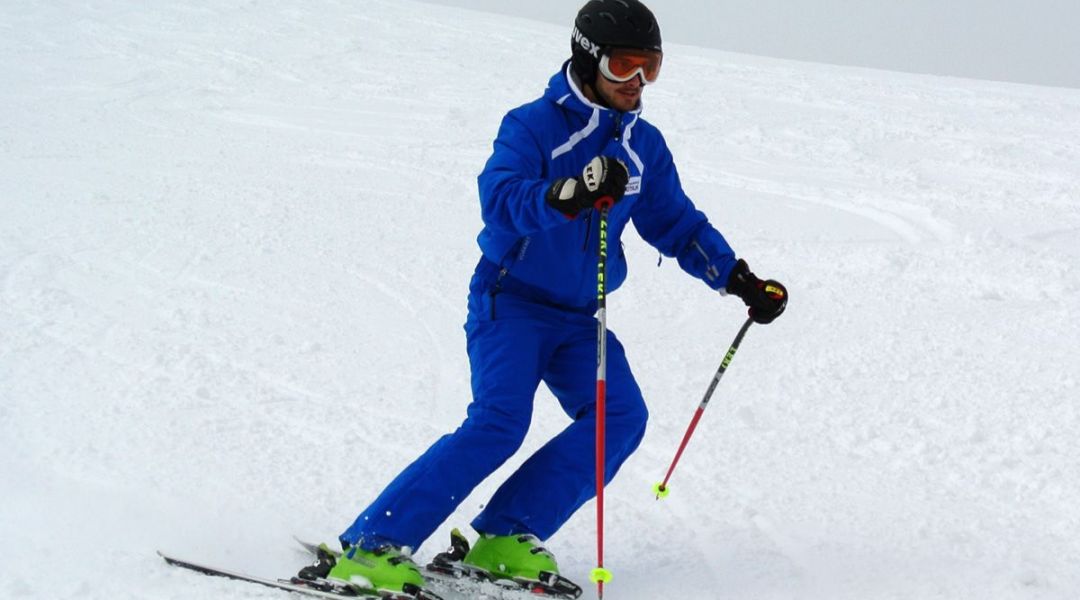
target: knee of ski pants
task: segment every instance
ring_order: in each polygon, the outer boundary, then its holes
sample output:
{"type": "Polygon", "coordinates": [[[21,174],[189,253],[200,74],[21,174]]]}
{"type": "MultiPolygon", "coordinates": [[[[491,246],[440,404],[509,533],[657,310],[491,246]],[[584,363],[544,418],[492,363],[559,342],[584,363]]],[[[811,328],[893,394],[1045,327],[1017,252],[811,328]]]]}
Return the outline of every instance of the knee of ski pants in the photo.
{"type": "Polygon", "coordinates": [[[501,464],[516,452],[522,445],[529,429],[531,417],[531,411],[527,414],[519,414],[501,408],[498,401],[482,406],[475,402],[468,407],[467,412],[468,416],[459,429],[474,438],[474,442],[484,449],[484,455],[494,463],[501,464]]]}
{"type": "Polygon", "coordinates": [[[639,394],[613,411],[609,410],[607,419],[609,432],[616,436],[624,449],[625,455],[632,453],[638,446],[644,437],[649,417],[649,412],[643,398],[639,394]]]}
{"type": "MultiPolygon", "coordinates": [[[[644,436],[649,418],[649,412],[641,391],[634,380],[629,378],[609,380],[606,408],[605,425],[608,446],[616,458],[626,458],[637,448],[644,436]]],[[[590,403],[585,412],[591,416],[595,409],[595,403],[590,403]]]]}

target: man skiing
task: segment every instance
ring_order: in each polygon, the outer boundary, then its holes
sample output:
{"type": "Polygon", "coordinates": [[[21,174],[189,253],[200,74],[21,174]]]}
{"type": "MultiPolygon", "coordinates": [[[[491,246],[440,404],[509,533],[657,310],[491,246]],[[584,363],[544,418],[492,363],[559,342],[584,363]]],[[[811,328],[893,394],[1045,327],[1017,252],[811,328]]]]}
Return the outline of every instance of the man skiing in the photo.
{"type": "MultiPolygon", "coordinates": [[[[461,427],[440,439],[392,481],[339,538],[346,551],[329,572],[330,578],[364,582],[374,588],[398,592],[424,588],[425,580],[409,557],[480,483],[518,450],[529,428],[534,393],[544,381],[572,422],[526,461],[502,485],[471,524],[480,536],[461,562],[496,578],[539,580],[559,571],[554,557],[540,546],[581,506],[594,496],[597,306],[598,204],[608,204],[607,292],[617,289],[627,276],[627,264],[618,241],[631,221],[641,237],[711,288],[744,300],[754,321],[768,324],[785,310],[786,292],[781,285],[766,293],[760,282],[683,191],[670,153],[659,131],[640,117],[642,90],[658,78],[662,59],[660,30],[650,10],[637,0],[591,0],[578,12],[571,38],[572,58],[551,78],[543,97],[510,111],[503,120],[491,155],[478,179],[483,228],[477,239],[482,254],[470,284],[466,332],[473,398],[461,427]]],[[[610,480],[643,438],[648,412],[618,339],[607,333],[606,482],[610,480]]]]}

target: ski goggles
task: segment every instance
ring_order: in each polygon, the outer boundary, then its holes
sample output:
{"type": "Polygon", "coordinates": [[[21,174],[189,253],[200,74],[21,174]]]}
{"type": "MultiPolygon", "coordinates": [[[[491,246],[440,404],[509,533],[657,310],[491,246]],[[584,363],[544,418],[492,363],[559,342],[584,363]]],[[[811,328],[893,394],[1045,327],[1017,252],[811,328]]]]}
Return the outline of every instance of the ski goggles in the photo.
{"type": "Polygon", "coordinates": [[[629,81],[640,73],[643,83],[654,83],[658,77],[662,61],[662,51],[628,48],[613,48],[603,53],[599,62],[600,73],[609,80],[621,83],[629,81]]]}

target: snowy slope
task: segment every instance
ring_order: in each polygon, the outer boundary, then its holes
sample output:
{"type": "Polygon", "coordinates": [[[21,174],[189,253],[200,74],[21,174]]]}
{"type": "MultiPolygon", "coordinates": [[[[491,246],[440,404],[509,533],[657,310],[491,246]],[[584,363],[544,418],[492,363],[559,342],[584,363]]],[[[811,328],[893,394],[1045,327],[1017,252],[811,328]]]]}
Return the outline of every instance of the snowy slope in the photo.
{"type": "MultiPolygon", "coordinates": [[[[422,448],[459,422],[469,397],[463,333],[466,283],[477,256],[475,181],[503,112],[538,95],[567,52],[565,29],[524,20],[402,1],[323,2],[312,8],[281,1],[155,4],[111,2],[4,3],[0,10],[0,432],[0,598],[282,598],[276,593],[169,569],[152,553],[156,547],[276,577],[305,560],[290,544],[291,533],[329,540],[422,448]]],[[[607,598],[842,599],[1074,599],[1080,596],[1080,409],[1077,405],[1080,318],[1080,92],[785,62],[671,45],[662,80],[646,93],[646,117],[664,129],[689,192],[758,273],[785,281],[793,296],[787,315],[771,326],[752,328],[674,477],[672,497],[657,503],[650,494],[744,313],[736,300],[718,298],[628,232],[632,277],[609,301],[609,323],[623,340],[650,404],[652,422],[641,449],[609,488],[606,565],[615,573],[607,598]]],[[[595,560],[591,503],[549,542],[568,576],[584,582],[595,560]]],[[[483,484],[421,549],[422,559],[441,549],[450,526],[465,526],[507,470],[483,484]]],[[[540,394],[526,453],[566,424],[547,392],[540,394]]]]}

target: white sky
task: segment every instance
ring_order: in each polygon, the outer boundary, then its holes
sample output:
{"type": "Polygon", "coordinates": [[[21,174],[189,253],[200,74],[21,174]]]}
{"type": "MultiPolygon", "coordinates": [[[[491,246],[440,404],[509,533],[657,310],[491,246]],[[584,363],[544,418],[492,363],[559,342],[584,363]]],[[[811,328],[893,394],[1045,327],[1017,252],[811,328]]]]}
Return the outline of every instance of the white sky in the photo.
{"type": "MultiPolygon", "coordinates": [[[[647,3],[659,19],[665,41],[712,47],[737,52],[792,59],[962,77],[1080,88],[1080,0],[653,0],[647,3]]],[[[584,0],[511,1],[503,0],[426,0],[433,3],[488,11],[569,25],[584,0]]]]}

